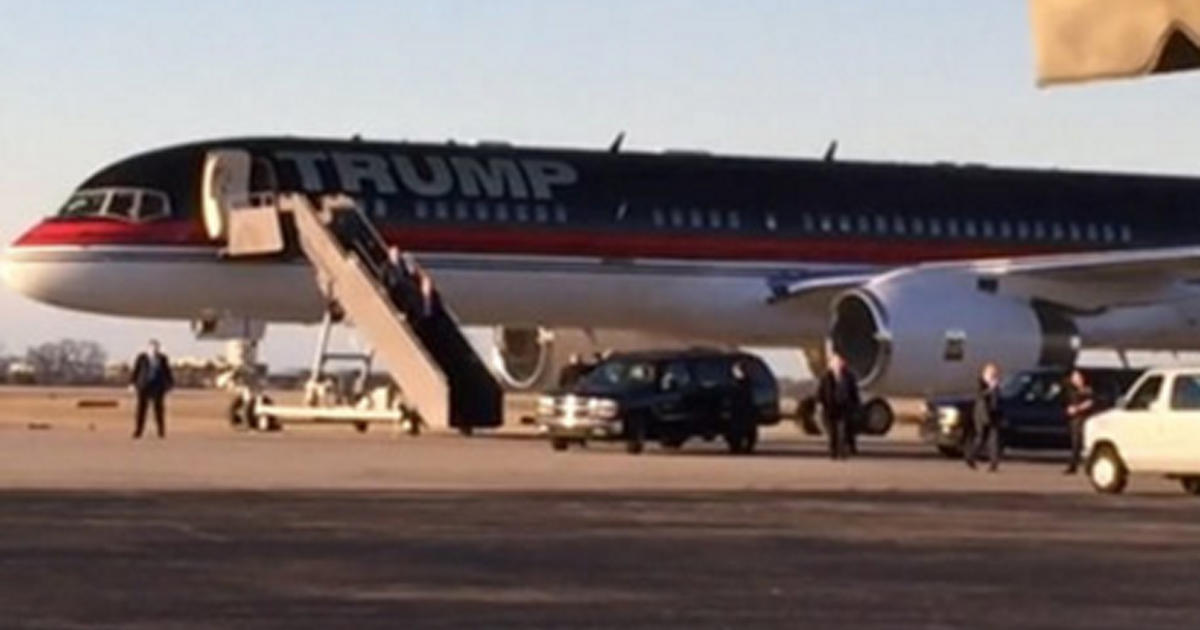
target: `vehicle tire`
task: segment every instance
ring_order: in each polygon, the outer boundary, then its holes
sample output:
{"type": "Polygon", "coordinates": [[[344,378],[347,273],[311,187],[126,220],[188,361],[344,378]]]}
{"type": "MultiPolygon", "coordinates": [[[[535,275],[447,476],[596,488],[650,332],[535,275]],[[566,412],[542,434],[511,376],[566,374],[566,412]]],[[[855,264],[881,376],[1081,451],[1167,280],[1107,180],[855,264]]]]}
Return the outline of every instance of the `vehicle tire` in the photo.
{"type": "Polygon", "coordinates": [[[457,429],[461,436],[465,437],[469,437],[473,436],[474,431],[474,427],[468,425],[466,426],[461,426],[457,429]]]}
{"type": "Polygon", "coordinates": [[[1200,477],[1189,476],[1180,478],[1180,482],[1183,489],[1186,492],[1193,495],[1200,495],[1200,477]]]}
{"type": "Polygon", "coordinates": [[[630,454],[639,454],[644,451],[646,438],[646,422],[641,418],[627,420],[624,431],[626,440],[625,447],[626,452],[630,454]]]}
{"type": "Polygon", "coordinates": [[[228,418],[230,425],[234,430],[243,431],[247,430],[251,428],[251,423],[246,414],[247,406],[246,401],[240,396],[236,396],[230,403],[228,409],[228,418]]]}
{"type": "Polygon", "coordinates": [[[888,402],[881,398],[874,398],[867,402],[862,409],[859,426],[861,434],[876,436],[882,436],[887,434],[893,426],[895,419],[894,411],[888,402]]]}
{"type": "Polygon", "coordinates": [[[1089,480],[1097,492],[1108,494],[1117,494],[1123,491],[1128,481],[1128,471],[1117,452],[1112,446],[1105,444],[1097,447],[1089,459],[1086,467],[1089,480]]]}
{"type": "Polygon", "coordinates": [[[282,430],[282,425],[275,416],[260,416],[257,412],[258,405],[270,405],[274,401],[268,396],[263,395],[257,398],[252,404],[247,406],[246,412],[250,426],[259,431],[266,432],[277,432],[282,430]]]}
{"type": "Polygon", "coordinates": [[[725,439],[728,449],[731,454],[747,454],[752,453],[757,442],[758,434],[758,429],[757,425],[744,421],[739,421],[738,426],[725,435],[725,439]]]}
{"type": "Polygon", "coordinates": [[[369,428],[369,423],[365,421],[357,421],[352,424],[357,433],[366,433],[369,428]]]}
{"type": "Polygon", "coordinates": [[[937,450],[939,454],[947,458],[955,459],[963,457],[963,451],[961,447],[942,445],[937,445],[937,450]]]}
{"type": "Polygon", "coordinates": [[[556,437],[551,439],[551,446],[554,451],[560,452],[567,451],[570,445],[570,441],[564,438],[556,437]]]}

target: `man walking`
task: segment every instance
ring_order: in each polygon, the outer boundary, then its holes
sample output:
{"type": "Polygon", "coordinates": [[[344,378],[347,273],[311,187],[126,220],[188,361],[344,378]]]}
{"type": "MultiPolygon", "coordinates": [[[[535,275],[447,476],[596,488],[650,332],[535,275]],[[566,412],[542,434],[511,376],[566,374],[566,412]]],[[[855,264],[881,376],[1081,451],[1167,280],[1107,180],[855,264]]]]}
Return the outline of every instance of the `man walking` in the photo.
{"type": "Polygon", "coordinates": [[[1083,429],[1085,423],[1095,409],[1095,398],[1094,391],[1087,382],[1082,372],[1077,369],[1071,372],[1066,399],[1066,412],[1071,444],[1071,450],[1067,467],[1063,474],[1075,474],[1080,462],[1083,444],[1083,429]]]}
{"type": "Polygon", "coordinates": [[[825,428],[829,441],[829,453],[832,460],[847,460],[849,448],[849,434],[859,412],[860,400],[856,378],[846,365],[845,360],[838,353],[831,351],[829,355],[828,368],[826,372],[821,378],[818,386],[817,399],[821,406],[825,428]]]}
{"type": "Polygon", "coordinates": [[[167,356],[161,352],[159,341],[152,339],[146,352],[139,353],[135,360],[131,380],[131,384],[137,394],[135,421],[134,439],[139,439],[144,431],[147,407],[152,406],[158,437],[165,438],[164,396],[175,385],[167,356]]]}
{"type": "Polygon", "coordinates": [[[1000,375],[998,367],[991,362],[983,367],[979,387],[973,408],[974,442],[965,444],[964,452],[965,462],[968,467],[973,469],[986,443],[989,454],[989,472],[996,472],[999,466],[1002,447],[1000,432],[1003,421],[999,395],[1000,375]]]}

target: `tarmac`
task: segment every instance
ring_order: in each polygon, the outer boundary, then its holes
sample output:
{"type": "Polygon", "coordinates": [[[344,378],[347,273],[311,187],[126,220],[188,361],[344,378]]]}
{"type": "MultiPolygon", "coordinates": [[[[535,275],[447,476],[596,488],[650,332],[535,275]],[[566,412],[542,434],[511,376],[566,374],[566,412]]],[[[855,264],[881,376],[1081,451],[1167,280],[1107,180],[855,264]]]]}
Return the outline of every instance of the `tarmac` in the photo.
{"type": "Polygon", "coordinates": [[[757,455],[730,457],[717,442],[631,456],[612,443],[557,454],[523,427],[469,438],[445,433],[409,437],[379,426],[362,435],[347,427],[291,427],[279,434],[235,433],[224,424],[225,396],[210,392],[181,392],[173,399],[168,439],[131,440],[127,394],[116,390],[0,389],[0,626],[19,628],[612,628],[858,627],[863,628],[1194,628],[1200,608],[1193,586],[1200,555],[1200,502],[1166,480],[1137,477],[1122,497],[1097,496],[1082,477],[1062,476],[1060,454],[1017,453],[994,475],[939,457],[906,426],[887,438],[863,440],[859,459],[829,462],[820,441],[785,424],[766,433],[757,455]]]}

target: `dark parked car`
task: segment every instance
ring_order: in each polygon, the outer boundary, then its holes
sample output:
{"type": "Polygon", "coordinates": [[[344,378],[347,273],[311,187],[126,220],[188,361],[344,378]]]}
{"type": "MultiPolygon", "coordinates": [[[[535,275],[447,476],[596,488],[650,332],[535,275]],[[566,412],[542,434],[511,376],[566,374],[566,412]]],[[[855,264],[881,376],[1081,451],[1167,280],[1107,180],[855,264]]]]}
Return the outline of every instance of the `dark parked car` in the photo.
{"type": "MultiPolygon", "coordinates": [[[[1068,449],[1070,445],[1064,398],[1070,369],[1050,367],[1018,372],[1005,379],[1001,386],[1000,402],[1005,421],[1002,431],[1005,445],[1013,448],[1036,449],[1068,449]]],[[[922,437],[946,456],[962,455],[963,426],[972,419],[973,397],[951,396],[927,400],[921,430],[922,437]]],[[[1096,412],[1113,406],[1123,393],[1144,371],[1140,369],[1098,368],[1079,368],[1096,393],[1096,412]]]]}
{"type": "Polygon", "coordinates": [[[620,353],[601,362],[569,390],[541,397],[538,404],[538,423],[548,435],[555,450],[565,450],[572,443],[584,443],[591,438],[624,439],[628,452],[640,453],[647,441],[656,441],[667,448],[678,448],[693,436],[711,440],[722,436],[732,453],[749,453],[756,447],[759,426],[776,424],[780,419],[777,383],[773,374],[761,359],[746,353],[711,350],[688,351],[620,353]]]}

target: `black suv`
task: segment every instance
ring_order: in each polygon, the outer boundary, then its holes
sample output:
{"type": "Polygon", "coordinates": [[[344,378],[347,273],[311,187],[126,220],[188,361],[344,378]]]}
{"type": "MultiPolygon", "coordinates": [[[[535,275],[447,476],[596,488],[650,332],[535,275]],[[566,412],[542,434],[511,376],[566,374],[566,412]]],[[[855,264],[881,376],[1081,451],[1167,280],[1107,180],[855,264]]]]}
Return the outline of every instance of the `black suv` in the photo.
{"type": "Polygon", "coordinates": [[[773,374],[761,359],[746,353],[709,350],[619,353],[599,363],[568,390],[540,397],[538,404],[538,423],[549,437],[554,450],[566,450],[571,443],[583,443],[592,438],[623,439],[629,453],[641,453],[647,441],[656,440],[665,448],[677,449],[691,437],[699,436],[707,440],[723,437],[732,453],[748,453],[754,450],[760,426],[776,424],[780,419],[777,382],[773,374]]]}
{"type": "MultiPolygon", "coordinates": [[[[1000,404],[1005,423],[1001,430],[1005,446],[1030,449],[1066,449],[1070,447],[1065,398],[1070,368],[1050,367],[1017,372],[1003,381],[1000,392],[1000,404]]],[[[926,410],[921,429],[922,437],[946,456],[961,456],[964,424],[972,421],[974,398],[958,396],[931,399],[926,402],[926,410]]],[[[1079,368],[1095,392],[1096,412],[1113,406],[1123,393],[1145,371],[1140,369],[1098,368],[1079,368]]]]}

